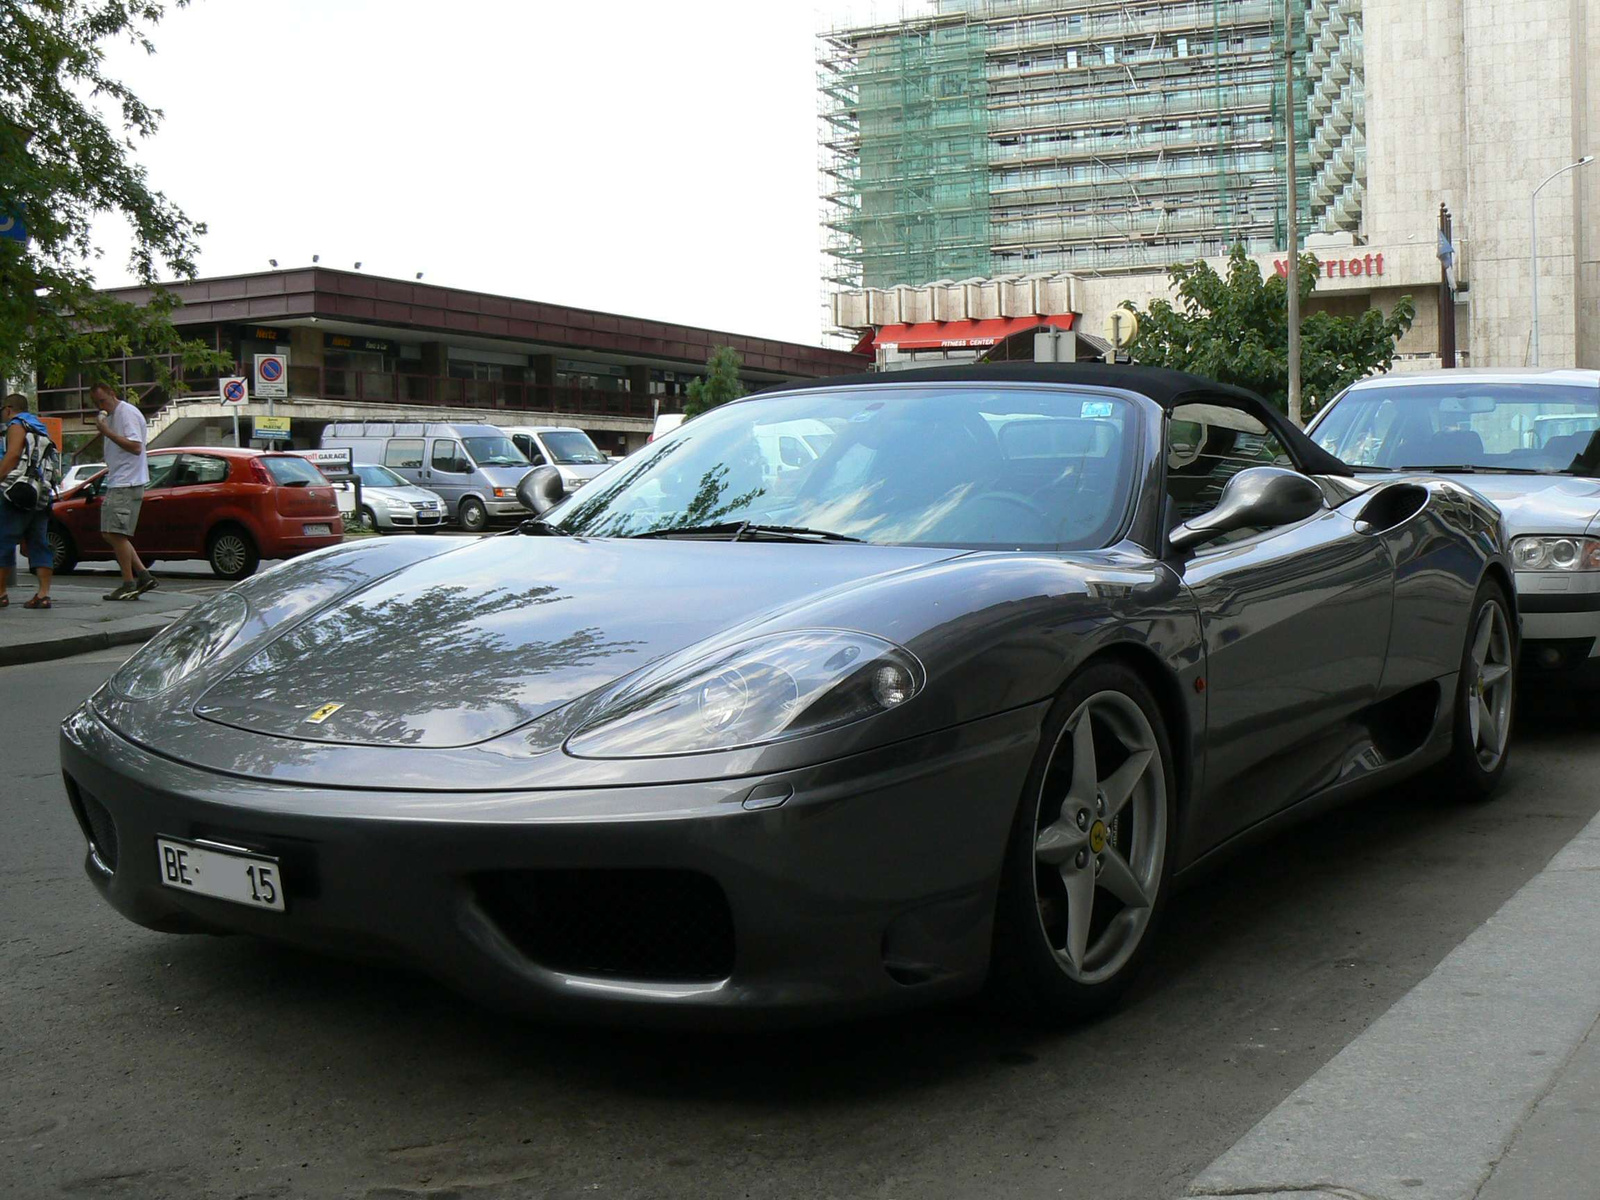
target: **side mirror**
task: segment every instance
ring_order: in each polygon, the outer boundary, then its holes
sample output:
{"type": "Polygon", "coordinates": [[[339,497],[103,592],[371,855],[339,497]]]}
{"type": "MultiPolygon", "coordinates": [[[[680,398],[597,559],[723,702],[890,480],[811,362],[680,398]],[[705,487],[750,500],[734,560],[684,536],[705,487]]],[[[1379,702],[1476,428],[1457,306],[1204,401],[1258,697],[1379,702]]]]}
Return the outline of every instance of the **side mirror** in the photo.
{"type": "Polygon", "coordinates": [[[553,466],[547,465],[535,468],[524,475],[517,485],[516,492],[520,503],[536,515],[542,516],[565,497],[564,487],[559,470],[553,466]]]}
{"type": "Polygon", "coordinates": [[[1325,508],[1325,498],[1317,484],[1305,475],[1284,468],[1263,466],[1244,469],[1228,480],[1217,507],[1172,529],[1168,541],[1174,551],[1192,549],[1241,528],[1281,526],[1309,518],[1325,508]]]}

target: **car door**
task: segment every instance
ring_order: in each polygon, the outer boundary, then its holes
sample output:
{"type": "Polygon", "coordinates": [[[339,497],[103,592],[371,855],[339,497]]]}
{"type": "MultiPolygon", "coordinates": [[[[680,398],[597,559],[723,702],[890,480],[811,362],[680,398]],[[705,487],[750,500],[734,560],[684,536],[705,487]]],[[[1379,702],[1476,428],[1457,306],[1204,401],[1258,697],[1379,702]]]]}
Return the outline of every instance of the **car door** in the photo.
{"type": "Polygon", "coordinates": [[[424,475],[423,485],[441,496],[451,514],[456,514],[462,497],[468,492],[473,470],[472,465],[459,441],[452,438],[430,438],[428,463],[424,475]]]}
{"type": "Polygon", "coordinates": [[[148,455],[149,481],[146,486],[133,539],[134,546],[142,557],[158,557],[171,548],[171,535],[166,507],[172,481],[180,460],[178,452],[156,452],[148,455]]]}
{"type": "Polygon", "coordinates": [[[164,492],[160,507],[167,543],[164,548],[170,553],[199,556],[205,552],[205,540],[214,520],[214,515],[225,499],[231,469],[229,460],[220,455],[187,452],[181,455],[164,492]]]}
{"type": "MultiPolygon", "coordinates": [[[[1204,790],[1213,801],[1201,807],[1194,830],[1196,854],[1330,782],[1366,742],[1350,719],[1376,699],[1390,636],[1394,569],[1383,542],[1358,530],[1350,516],[1327,508],[1305,520],[1278,528],[1241,530],[1203,546],[1176,564],[1199,608],[1206,654],[1204,678],[1207,713],[1204,790]]],[[[1229,477],[1250,466],[1297,466],[1279,440],[1250,414],[1213,404],[1174,408],[1169,425],[1167,488],[1173,524],[1214,508],[1229,477]]]]}

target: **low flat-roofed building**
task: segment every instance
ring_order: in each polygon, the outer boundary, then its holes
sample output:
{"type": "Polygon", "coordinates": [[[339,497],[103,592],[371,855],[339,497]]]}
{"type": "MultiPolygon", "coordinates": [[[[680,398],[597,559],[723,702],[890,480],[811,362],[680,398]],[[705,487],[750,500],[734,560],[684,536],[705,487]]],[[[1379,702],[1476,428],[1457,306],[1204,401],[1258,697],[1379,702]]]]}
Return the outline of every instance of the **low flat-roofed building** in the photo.
{"type": "MultiPolygon", "coordinates": [[[[274,414],[293,418],[293,445],[314,445],[327,421],[361,419],[481,421],[501,425],[562,425],[583,428],[607,454],[620,454],[644,444],[658,411],[680,411],[690,380],[702,375],[711,351],[725,345],[740,353],[745,387],[859,371],[868,364],[865,356],[844,351],[323,267],[315,266],[180,282],[170,287],[182,302],[172,318],[182,332],[233,356],[239,374],[251,378],[257,354],[286,357],[285,398],[273,400],[274,414]]],[[[145,356],[112,362],[123,384],[138,394],[151,422],[152,445],[232,440],[231,411],[221,404],[218,377],[189,376],[186,394],[168,396],[155,388],[153,366],[145,356]]],[[[93,411],[81,378],[39,389],[39,410],[62,418],[68,434],[93,429],[93,411]]],[[[264,415],[269,407],[253,386],[243,416],[264,415]]],[[[145,289],[126,288],[111,293],[136,303],[149,295],[145,289]]]]}

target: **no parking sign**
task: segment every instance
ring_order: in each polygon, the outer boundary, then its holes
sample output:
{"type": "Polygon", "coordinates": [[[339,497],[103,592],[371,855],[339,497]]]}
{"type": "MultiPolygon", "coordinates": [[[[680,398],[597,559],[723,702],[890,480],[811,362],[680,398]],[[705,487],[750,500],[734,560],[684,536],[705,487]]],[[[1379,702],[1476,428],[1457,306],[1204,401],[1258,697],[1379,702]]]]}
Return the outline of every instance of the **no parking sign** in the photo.
{"type": "Polygon", "coordinates": [[[254,358],[255,389],[258,396],[269,398],[287,398],[287,357],[279,354],[257,354],[254,358]]]}
{"type": "Polygon", "coordinates": [[[246,379],[242,377],[226,377],[220,380],[221,402],[225,405],[234,406],[247,404],[248,400],[248,388],[246,379]]]}

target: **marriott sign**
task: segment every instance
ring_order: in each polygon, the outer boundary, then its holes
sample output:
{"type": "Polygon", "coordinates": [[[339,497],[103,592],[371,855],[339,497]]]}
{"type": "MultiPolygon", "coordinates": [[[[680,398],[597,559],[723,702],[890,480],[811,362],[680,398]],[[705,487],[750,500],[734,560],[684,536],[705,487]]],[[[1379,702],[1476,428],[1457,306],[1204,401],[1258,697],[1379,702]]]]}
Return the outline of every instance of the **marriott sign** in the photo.
{"type": "MultiPolygon", "coordinates": [[[[1347,259],[1321,259],[1322,279],[1326,279],[1384,275],[1384,255],[1380,252],[1347,259]]],[[[1274,267],[1279,277],[1288,277],[1288,260],[1284,258],[1274,259],[1274,267]]]]}

